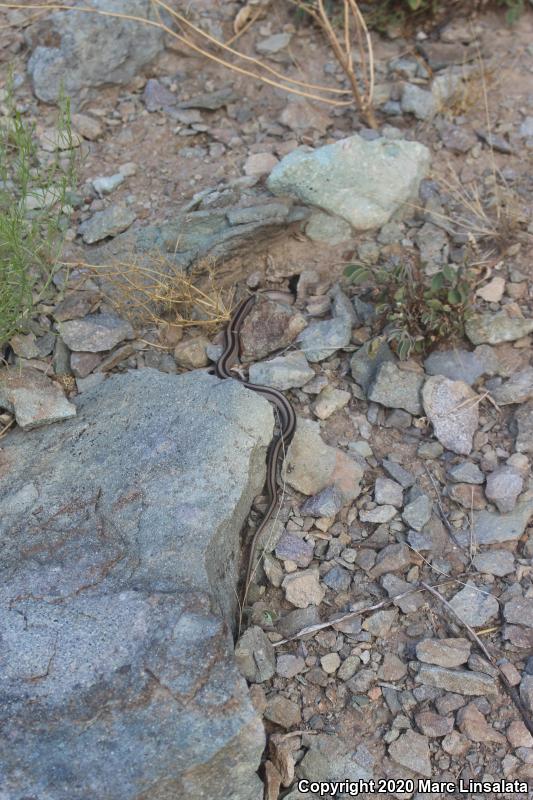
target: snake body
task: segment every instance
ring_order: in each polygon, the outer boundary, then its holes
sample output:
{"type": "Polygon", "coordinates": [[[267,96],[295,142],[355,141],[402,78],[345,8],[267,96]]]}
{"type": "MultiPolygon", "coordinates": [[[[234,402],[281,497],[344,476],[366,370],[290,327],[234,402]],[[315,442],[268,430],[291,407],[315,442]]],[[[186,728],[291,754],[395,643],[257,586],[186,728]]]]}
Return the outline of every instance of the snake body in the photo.
{"type": "Polygon", "coordinates": [[[273,404],[278,415],[280,431],[273,439],[268,450],[266,485],[268,500],[268,506],[261,522],[253,537],[248,558],[248,563],[243,595],[243,606],[246,600],[247,592],[253,575],[255,554],[261,535],[275,511],[279,498],[277,479],[278,462],[293,438],[296,426],[296,416],[291,404],[281,392],[273,388],[251,383],[238,377],[231,369],[239,361],[240,349],[239,333],[246,317],[255,303],[256,296],[252,295],[241,302],[235,310],[225,331],[225,345],[222,353],[215,366],[215,374],[222,379],[238,379],[247,388],[263,396],[273,404]]]}

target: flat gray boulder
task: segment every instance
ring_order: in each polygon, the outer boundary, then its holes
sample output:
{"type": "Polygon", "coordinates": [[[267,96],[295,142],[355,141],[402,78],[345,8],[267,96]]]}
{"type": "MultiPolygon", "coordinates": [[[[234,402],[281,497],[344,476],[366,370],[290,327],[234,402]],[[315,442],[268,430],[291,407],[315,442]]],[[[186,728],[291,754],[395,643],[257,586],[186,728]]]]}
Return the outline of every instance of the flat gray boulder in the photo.
{"type": "Polygon", "coordinates": [[[189,797],[259,800],[262,786],[256,772],[264,745],[264,731],[234,663],[231,633],[240,547],[239,532],[255,495],[261,491],[265,474],[265,453],[274,427],[270,404],[235,381],[222,381],[203,372],[174,376],[147,369],[112,377],[76,399],[77,417],[30,432],[16,431],[4,438],[0,452],[0,545],[3,556],[0,566],[2,666],[0,670],[2,798],[37,797],[70,800],[189,797]]]}
{"type": "MultiPolygon", "coordinates": [[[[36,96],[44,102],[56,102],[60,96],[62,84],[66,94],[75,97],[84,88],[96,87],[108,84],[125,84],[164,49],[164,32],[156,27],[136,20],[117,17],[112,14],[125,15],[142,19],[154,19],[152,5],[149,0],[92,0],[91,6],[96,12],[70,11],[58,11],[49,15],[30,28],[28,38],[30,46],[36,45],[28,64],[28,69],[36,96]],[[53,46],[43,46],[41,42],[54,42],[53,46]]],[[[87,3],[79,2],[79,6],[87,7],[87,3]]]]}
{"type": "Polygon", "coordinates": [[[417,195],[420,182],[427,173],[430,161],[429,149],[417,142],[380,138],[368,141],[357,135],[316,149],[300,147],[284,157],[272,171],[267,181],[268,188],[274,195],[287,195],[343,219],[356,230],[367,230],[383,226],[405,202],[417,195]]]}

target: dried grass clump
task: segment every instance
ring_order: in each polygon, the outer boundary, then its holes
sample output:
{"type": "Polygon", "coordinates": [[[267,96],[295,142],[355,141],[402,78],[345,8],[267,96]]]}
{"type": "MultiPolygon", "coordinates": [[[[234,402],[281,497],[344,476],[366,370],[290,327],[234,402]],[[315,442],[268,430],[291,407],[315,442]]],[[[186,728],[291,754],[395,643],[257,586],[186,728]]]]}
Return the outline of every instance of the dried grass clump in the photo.
{"type": "Polygon", "coordinates": [[[221,287],[213,262],[206,260],[197,263],[189,272],[185,272],[170,259],[159,253],[152,253],[148,258],[144,254],[142,262],[134,256],[129,261],[119,261],[106,265],[98,265],[85,263],[77,264],[77,268],[98,279],[100,290],[109,304],[137,325],[173,326],[181,329],[194,326],[206,328],[209,333],[228,320],[230,316],[234,292],[232,288],[221,287]]]}

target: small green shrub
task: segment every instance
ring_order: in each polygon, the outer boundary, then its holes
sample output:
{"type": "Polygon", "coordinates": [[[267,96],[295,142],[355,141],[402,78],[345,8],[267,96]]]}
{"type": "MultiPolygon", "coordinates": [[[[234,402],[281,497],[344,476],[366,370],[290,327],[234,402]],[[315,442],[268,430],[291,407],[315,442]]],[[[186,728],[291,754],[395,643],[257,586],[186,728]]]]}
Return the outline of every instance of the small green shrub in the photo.
{"type": "Polygon", "coordinates": [[[57,124],[58,149],[45,156],[39,154],[34,128],[17,109],[11,79],[9,79],[4,100],[5,115],[0,117],[0,347],[16,332],[25,329],[34,306],[42,300],[52,280],[61,248],[66,218],[67,195],[75,184],[75,165],[69,101],[64,98],[60,103],[57,124]]]}
{"type": "Polygon", "coordinates": [[[464,334],[464,326],[473,306],[475,283],[475,273],[466,266],[456,270],[448,265],[429,278],[417,267],[406,262],[389,270],[381,268],[374,270],[362,265],[349,265],[344,272],[352,283],[359,284],[370,281],[376,283],[371,292],[376,308],[377,322],[400,359],[406,359],[413,353],[424,353],[439,342],[464,334]]]}

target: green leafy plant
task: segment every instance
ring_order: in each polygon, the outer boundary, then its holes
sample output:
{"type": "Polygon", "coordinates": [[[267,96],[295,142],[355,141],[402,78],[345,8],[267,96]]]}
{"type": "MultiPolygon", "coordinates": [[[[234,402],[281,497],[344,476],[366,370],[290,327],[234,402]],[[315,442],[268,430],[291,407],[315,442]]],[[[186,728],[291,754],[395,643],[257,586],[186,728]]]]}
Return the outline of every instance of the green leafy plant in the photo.
{"type": "Polygon", "coordinates": [[[423,353],[440,341],[462,335],[474,300],[475,272],[466,266],[455,269],[448,265],[429,278],[415,264],[403,263],[389,270],[382,268],[374,270],[363,265],[351,264],[344,271],[352,283],[361,284],[371,281],[375,284],[370,291],[375,304],[377,322],[400,359],[406,359],[413,353],[423,353]]]}
{"type": "Polygon", "coordinates": [[[9,77],[4,98],[4,116],[0,116],[0,347],[16,332],[26,328],[33,309],[44,297],[54,274],[62,244],[68,206],[68,192],[73,189],[75,181],[74,145],[70,120],[70,108],[68,99],[63,98],[60,103],[56,129],[49,153],[40,152],[35,136],[34,126],[25,119],[17,107],[11,78],[9,77]]]}

